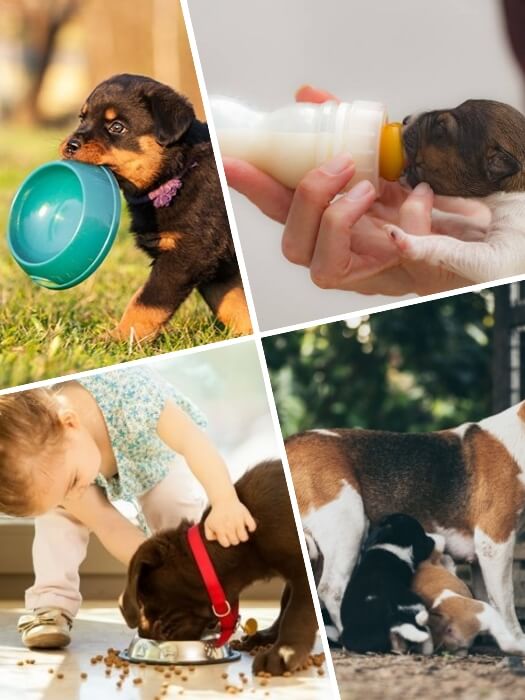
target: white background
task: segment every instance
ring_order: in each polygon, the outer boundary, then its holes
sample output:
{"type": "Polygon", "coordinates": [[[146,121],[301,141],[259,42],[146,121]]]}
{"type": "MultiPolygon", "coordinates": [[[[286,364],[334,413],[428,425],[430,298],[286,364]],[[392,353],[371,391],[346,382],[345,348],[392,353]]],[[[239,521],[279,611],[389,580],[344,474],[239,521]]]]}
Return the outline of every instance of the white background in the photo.
{"type": "MultiPolygon", "coordinates": [[[[508,46],[498,0],[239,0],[189,0],[189,7],[208,94],[232,95],[267,110],[290,102],[297,87],[306,83],[327,89],[344,99],[370,99],[387,104],[390,118],[398,120],[409,113],[426,109],[451,107],[468,98],[492,98],[523,108],[522,79],[508,46]]],[[[394,301],[393,297],[363,296],[356,293],[317,289],[311,282],[307,271],[285,261],[280,252],[281,226],[268,220],[252,205],[236,193],[232,193],[234,210],[260,327],[265,330],[327,317],[394,301]]]]}

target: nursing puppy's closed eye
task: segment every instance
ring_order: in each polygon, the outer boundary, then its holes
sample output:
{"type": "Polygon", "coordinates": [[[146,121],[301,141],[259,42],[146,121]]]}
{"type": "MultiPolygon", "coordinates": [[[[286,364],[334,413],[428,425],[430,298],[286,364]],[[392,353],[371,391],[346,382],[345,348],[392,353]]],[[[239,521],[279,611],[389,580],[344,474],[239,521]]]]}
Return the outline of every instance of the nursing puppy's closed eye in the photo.
{"type": "Polygon", "coordinates": [[[407,163],[405,175],[407,182],[413,187],[420,182],[427,182],[436,194],[483,197],[498,191],[525,191],[525,179],[523,171],[525,164],[525,117],[516,109],[503,103],[487,100],[469,100],[453,109],[430,111],[417,116],[406,118],[403,138],[407,163]]]}

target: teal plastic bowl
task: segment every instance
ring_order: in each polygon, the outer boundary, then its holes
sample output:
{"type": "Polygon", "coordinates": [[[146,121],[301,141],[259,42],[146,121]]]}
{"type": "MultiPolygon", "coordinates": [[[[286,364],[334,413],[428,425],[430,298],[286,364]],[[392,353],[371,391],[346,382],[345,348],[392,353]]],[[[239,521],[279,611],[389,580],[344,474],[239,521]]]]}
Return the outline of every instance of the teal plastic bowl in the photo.
{"type": "Polygon", "coordinates": [[[8,246],[15,260],[34,282],[49,289],[60,290],[75,286],[91,275],[105,259],[115,239],[120,219],[121,203],[118,185],[113,175],[107,168],[73,161],[53,161],[38,168],[29,175],[19,188],[12,203],[8,223],[8,246]]]}

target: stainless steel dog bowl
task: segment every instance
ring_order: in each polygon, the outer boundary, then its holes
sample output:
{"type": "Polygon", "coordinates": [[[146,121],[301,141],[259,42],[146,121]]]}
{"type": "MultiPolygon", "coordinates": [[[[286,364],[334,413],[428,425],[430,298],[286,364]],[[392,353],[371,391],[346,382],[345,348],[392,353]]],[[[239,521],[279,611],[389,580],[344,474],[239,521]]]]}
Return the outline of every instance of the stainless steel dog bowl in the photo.
{"type": "Polygon", "coordinates": [[[169,665],[173,664],[182,665],[200,665],[232,662],[238,660],[241,656],[240,652],[233,650],[228,644],[218,647],[214,646],[213,640],[187,641],[157,641],[139,637],[135,635],[127,649],[119,654],[121,658],[130,662],[162,665],[163,664],[169,665]]]}

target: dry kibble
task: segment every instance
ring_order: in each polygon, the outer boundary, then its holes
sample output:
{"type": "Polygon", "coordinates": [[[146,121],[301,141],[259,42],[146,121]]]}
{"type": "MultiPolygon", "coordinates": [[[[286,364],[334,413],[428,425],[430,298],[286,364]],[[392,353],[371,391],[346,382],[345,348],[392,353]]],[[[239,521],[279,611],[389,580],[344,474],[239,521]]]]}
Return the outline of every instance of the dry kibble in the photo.
{"type": "Polygon", "coordinates": [[[52,674],[54,673],[54,669],[53,668],[49,668],[48,671],[48,673],[52,674]]]}
{"type": "Polygon", "coordinates": [[[57,679],[62,679],[64,678],[64,674],[62,673],[57,673],[56,676],[57,679]]]}
{"type": "Polygon", "coordinates": [[[189,672],[193,672],[195,671],[195,667],[190,666],[189,668],[189,672]]]}
{"type": "Polygon", "coordinates": [[[18,666],[22,666],[24,665],[24,661],[18,661],[17,664],[18,666]]]}
{"type": "Polygon", "coordinates": [[[35,664],[35,659],[26,659],[25,663],[31,665],[35,664]]]}
{"type": "Polygon", "coordinates": [[[111,669],[109,668],[108,667],[105,671],[105,675],[109,677],[111,674],[111,669]]]}
{"type": "Polygon", "coordinates": [[[122,686],[122,681],[117,681],[116,686],[116,687],[120,689],[122,686]]]}
{"type": "Polygon", "coordinates": [[[324,675],[324,670],[321,668],[319,668],[317,672],[320,676],[324,675]]]}
{"type": "Polygon", "coordinates": [[[139,666],[139,668],[146,668],[147,666],[148,665],[144,663],[140,663],[139,666]]]}
{"type": "Polygon", "coordinates": [[[182,669],[178,668],[175,669],[175,674],[177,675],[181,675],[182,673],[182,669]]]}
{"type": "Polygon", "coordinates": [[[93,665],[94,665],[98,662],[97,661],[96,657],[93,657],[90,659],[90,663],[93,665]]]}
{"type": "Polygon", "coordinates": [[[187,681],[188,679],[188,677],[184,675],[181,675],[181,680],[183,681],[187,681]]]}
{"type": "Polygon", "coordinates": [[[291,677],[292,675],[293,674],[289,671],[285,671],[283,674],[284,677],[291,677]]]}
{"type": "Polygon", "coordinates": [[[133,684],[138,685],[142,683],[142,678],[137,678],[133,679],[133,684]]]}
{"type": "Polygon", "coordinates": [[[264,679],[261,679],[260,684],[262,686],[264,686],[268,684],[268,680],[266,678],[262,678],[264,679]]]}
{"type": "Polygon", "coordinates": [[[228,673],[224,672],[221,674],[221,678],[223,679],[227,679],[228,677],[228,673]]]}
{"type": "Polygon", "coordinates": [[[88,678],[88,674],[84,672],[83,671],[80,675],[81,679],[85,680],[86,679],[88,678]]]}
{"type": "Polygon", "coordinates": [[[170,679],[172,677],[171,673],[167,672],[165,674],[164,672],[164,677],[168,679],[170,679]]]}

